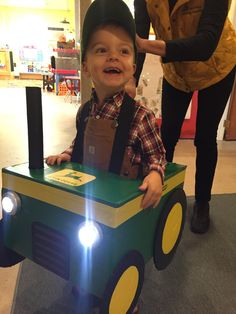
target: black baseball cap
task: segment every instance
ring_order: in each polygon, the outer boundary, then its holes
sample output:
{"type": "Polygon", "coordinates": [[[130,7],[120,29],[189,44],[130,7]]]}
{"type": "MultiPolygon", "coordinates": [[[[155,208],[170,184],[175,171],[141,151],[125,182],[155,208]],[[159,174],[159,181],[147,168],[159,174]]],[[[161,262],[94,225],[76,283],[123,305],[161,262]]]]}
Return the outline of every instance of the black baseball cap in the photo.
{"type": "Polygon", "coordinates": [[[86,50],[88,46],[90,38],[93,33],[98,26],[102,24],[110,23],[114,23],[124,28],[131,38],[133,42],[134,49],[135,55],[135,63],[137,55],[136,40],[135,38],[136,34],[136,30],[134,20],[132,15],[128,7],[124,1],[120,0],[94,0],[91,4],[88,9],[85,16],[83,25],[81,45],[81,52],[82,62],[84,59],[86,50]]]}

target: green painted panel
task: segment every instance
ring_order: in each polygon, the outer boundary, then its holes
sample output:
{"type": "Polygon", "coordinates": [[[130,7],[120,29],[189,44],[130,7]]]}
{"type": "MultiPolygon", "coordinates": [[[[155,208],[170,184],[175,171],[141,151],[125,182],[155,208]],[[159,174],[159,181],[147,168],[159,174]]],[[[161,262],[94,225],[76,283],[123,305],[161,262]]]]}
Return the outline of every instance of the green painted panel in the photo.
{"type": "MultiPolygon", "coordinates": [[[[34,170],[29,169],[27,164],[16,165],[11,167],[4,168],[2,173],[7,173],[22,177],[33,181],[61,189],[65,191],[98,201],[99,202],[115,207],[119,207],[131,200],[142,194],[138,189],[141,182],[140,180],[132,180],[118,176],[108,172],[100,171],[80,165],[76,163],[64,163],[60,166],[54,166],[50,167],[46,166],[44,169],[34,170]],[[92,181],[80,186],[73,186],[50,180],[47,176],[48,175],[64,169],[70,169],[96,176],[96,180],[92,181]]],[[[176,174],[184,169],[186,167],[175,164],[168,164],[166,170],[166,179],[176,174]]]]}
{"type": "MultiPolygon", "coordinates": [[[[22,209],[13,217],[4,214],[4,219],[5,223],[4,228],[5,244],[10,248],[27,258],[32,259],[32,226],[35,222],[40,223],[62,234],[69,242],[69,280],[100,297],[112,273],[122,257],[131,250],[136,250],[140,252],[146,262],[152,257],[154,236],[159,217],[161,212],[165,206],[165,202],[171,191],[164,196],[156,209],[151,208],[141,211],[116,228],[111,228],[100,223],[100,227],[102,231],[103,235],[101,243],[92,250],[85,251],[79,243],[77,235],[79,224],[85,220],[85,217],[24,195],[20,195],[22,203],[22,209]]],[[[119,207],[124,204],[140,195],[138,188],[140,181],[136,180],[129,180],[110,173],[98,171],[73,163],[66,163],[61,166],[48,167],[38,170],[28,170],[28,164],[14,166],[2,169],[4,173],[9,174],[46,185],[84,197],[94,199],[104,204],[110,204],[114,207],[119,207]],[[96,180],[90,182],[82,186],[72,186],[49,180],[46,176],[51,173],[61,170],[66,168],[96,176],[96,180]]],[[[186,167],[174,164],[167,164],[166,179],[167,179],[184,170],[186,167]]]]}
{"type": "Polygon", "coordinates": [[[163,209],[168,193],[161,201],[157,208],[153,209],[151,208],[142,211],[117,228],[110,228],[102,224],[99,224],[103,234],[101,243],[92,250],[85,250],[80,244],[77,236],[79,224],[86,219],[81,216],[43,202],[21,195],[22,207],[20,211],[13,217],[8,216],[5,225],[5,244],[10,248],[27,258],[32,259],[32,223],[39,222],[61,233],[69,239],[70,253],[70,276],[69,280],[77,284],[98,296],[100,296],[116,266],[124,255],[131,250],[136,250],[140,252],[146,263],[153,255],[153,243],[156,228],[160,214],[163,209]]]}

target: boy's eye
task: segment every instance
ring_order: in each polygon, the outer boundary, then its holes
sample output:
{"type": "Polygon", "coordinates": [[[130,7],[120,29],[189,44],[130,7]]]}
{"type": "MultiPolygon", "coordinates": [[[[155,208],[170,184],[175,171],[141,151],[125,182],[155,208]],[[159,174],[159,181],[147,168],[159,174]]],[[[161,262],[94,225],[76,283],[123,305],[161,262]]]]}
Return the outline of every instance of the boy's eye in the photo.
{"type": "Polygon", "coordinates": [[[106,48],[102,47],[97,47],[99,48],[96,48],[95,52],[98,53],[105,53],[106,52],[106,48]]]}
{"type": "Polygon", "coordinates": [[[129,55],[131,53],[129,48],[122,48],[121,51],[121,53],[125,55],[129,55]]]}

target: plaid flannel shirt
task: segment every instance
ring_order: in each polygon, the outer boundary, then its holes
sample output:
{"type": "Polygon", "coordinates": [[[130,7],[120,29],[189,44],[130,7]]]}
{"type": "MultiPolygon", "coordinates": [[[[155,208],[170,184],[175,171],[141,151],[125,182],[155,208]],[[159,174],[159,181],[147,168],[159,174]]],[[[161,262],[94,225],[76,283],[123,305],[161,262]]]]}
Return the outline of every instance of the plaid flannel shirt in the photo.
{"type": "MultiPolygon", "coordinates": [[[[164,181],[164,174],[166,162],[165,155],[165,150],[160,135],[159,128],[157,124],[155,115],[152,111],[136,102],[136,107],[132,124],[128,140],[128,153],[132,164],[137,165],[142,164],[147,171],[155,170],[160,173],[163,181],[164,181]]],[[[101,107],[98,107],[96,100],[96,94],[94,90],[91,97],[92,109],[89,116],[94,117],[98,116],[102,119],[106,119],[113,120],[118,118],[124,95],[124,92],[120,92],[107,99],[101,107]]],[[[72,155],[74,140],[70,147],[63,152],[72,155]]],[[[79,120],[80,110],[77,115],[77,119],[79,120]]]]}

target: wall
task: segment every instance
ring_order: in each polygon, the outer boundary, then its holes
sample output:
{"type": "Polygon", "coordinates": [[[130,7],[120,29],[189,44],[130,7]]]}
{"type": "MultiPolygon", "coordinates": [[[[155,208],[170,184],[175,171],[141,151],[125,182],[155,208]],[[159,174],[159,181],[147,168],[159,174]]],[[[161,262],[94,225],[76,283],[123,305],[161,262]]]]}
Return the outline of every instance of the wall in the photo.
{"type": "Polygon", "coordinates": [[[236,27],[236,0],[232,0],[231,6],[229,14],[229,16],[235,27],[236,27]]]}
{"type": "MultiPolygon", "coordinates": [[[[229,106],[229,102],[231,101],[228,101],[228,103],[225,109],[224,113],[220,122],[218,130],[218,134],[217,139],[219,140],[223,140],[224,138],[225,129],[224,126],[224,122],[227,118],[229,106]]],[[[231,7],[229,14],[229,17],[233,24],[235,29],[236,29],[236,0],[232,0],[231,7]]]]}
{"type": "MultiPolygon", "coordinates": [[[[65,27],[66,32],[74,31],[74,11],[69,7],[58,10],[56,5],[54,9],[42,8],[30,8],[20,7],[0,6],[0,47],[6,47],[6,45],[13,50],[14,56],[14,62],[19,63],[19,50],[24,46],[34,46],[43,50],[44,54],[43,58],[46,65],[50,62],[50,55],[51,53],[49,49],[50,45],[51,34],[48,30],[48,27],[65,27]],[[60,23],[65,17],[71,24],[64,24],[60,23]]],[[[73,4],[73,0],[69,1],[73,4]]],[[[55,45],[55,39],[53,43],[55,45]]]]}

